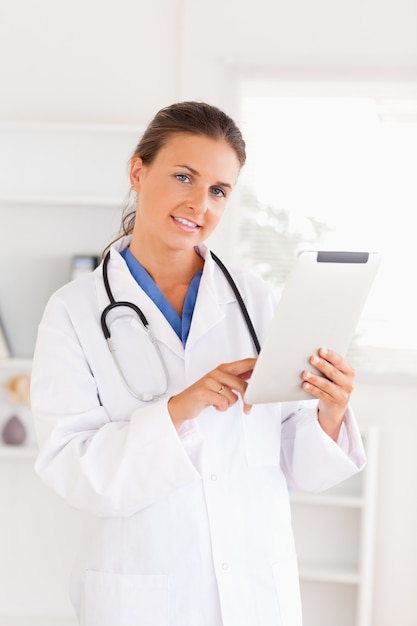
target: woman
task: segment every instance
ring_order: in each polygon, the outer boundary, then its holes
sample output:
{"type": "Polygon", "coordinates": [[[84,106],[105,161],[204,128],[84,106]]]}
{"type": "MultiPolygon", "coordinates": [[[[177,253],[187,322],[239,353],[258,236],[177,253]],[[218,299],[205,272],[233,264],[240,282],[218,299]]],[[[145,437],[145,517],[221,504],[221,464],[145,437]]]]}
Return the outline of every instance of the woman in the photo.
{"type": "MultiPolygon", "coordinates": [[[[68,284],[51,297],[40,325],[32,373],[32,406],[41,449],[35,467],[41,478],[68,502],[85,513],[85,538],[72,578],[71,597],[83,626],[301,626],[301,615],[295,551],[291,528],[288,485],[305,490],[323,490],[360,470],[365,462],[362,444],[348,404],[355,373],[342,357],[328,349],[311,356],[312,370],[301,373],[302,385],[311,393],[312,402],[247,406],[242,399],[257,355],[232,288],[203,243],[218,225],[245,160],[245,145],[236,124],[220,110],[204,103],[184,102],[162,109],[147,128],[131,160],[130,182],[137,195],[135,214],[124,220],[124,236],[114,243],[105,261],[94,273],[68,284]],[[313,374],[316,367],[328,378],[313,374]]],[[[276,306],[269,288],[257,278],[240,270],[232,270],[261,342],[276,306]]]]}

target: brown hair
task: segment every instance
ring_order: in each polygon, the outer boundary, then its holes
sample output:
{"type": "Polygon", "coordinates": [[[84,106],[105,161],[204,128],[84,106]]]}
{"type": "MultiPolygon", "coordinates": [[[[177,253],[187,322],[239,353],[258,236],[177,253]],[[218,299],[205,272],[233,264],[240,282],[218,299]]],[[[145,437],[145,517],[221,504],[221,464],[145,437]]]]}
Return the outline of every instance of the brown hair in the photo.
{"type": "MultiPolygon", "coordinates": [[[[145,164],[150,165],[160,150],[174,133],[186,133],[205,136],[216,140],[224,139],[235,152],[241,167],[245,164],[246,156],[245,143],[239,129],[233,120],[219,108],[203,102],[187,101],[170,105],[160,110],[149,124],[141,138],[132,156],[141,158],[145,164]]],[[[135,211],[130,207],[126,207],[121,226],[121,235],[127,235],[132,233],[135,220],[135,211]]]]}

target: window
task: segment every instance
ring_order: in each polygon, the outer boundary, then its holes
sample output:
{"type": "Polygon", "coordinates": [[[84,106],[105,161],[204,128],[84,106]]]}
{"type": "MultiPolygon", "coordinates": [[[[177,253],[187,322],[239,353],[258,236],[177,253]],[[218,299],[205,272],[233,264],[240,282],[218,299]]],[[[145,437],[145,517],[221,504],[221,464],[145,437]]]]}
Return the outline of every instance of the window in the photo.
{"type": "Polygon", "coordinates": [[[417,214],[417,98],[387,98],[387,89],[383,98],[368,89],[366,93],[352,93],[352,89],[341,90],[329,84],[312,88],[291,84],[283,85],[278,82],[241,81],[239,121],[248,147],[248,161],[241,175],[238,222],[235,226],[238,234],[237,261],[255,271],[278,288],[282,286],[298,250],[306,247],[331,250],[373,250],[382,252],[383,260],[347,358],[358,368],[375,371],[417,372],[417,321],[416,240],[414,218],[417,214]]]}

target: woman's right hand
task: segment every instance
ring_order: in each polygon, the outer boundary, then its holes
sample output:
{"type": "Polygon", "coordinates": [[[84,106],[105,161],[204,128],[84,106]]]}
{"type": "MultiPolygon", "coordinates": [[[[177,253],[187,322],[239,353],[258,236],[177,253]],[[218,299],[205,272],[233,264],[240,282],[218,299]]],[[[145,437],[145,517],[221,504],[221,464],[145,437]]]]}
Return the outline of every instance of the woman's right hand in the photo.
{"type": "MultiPolygon", "coordinates": [[[[168,409],[175,427],[178,429],[184,421],[195,418],[208,406],[212,406],[219,411],[224,411],[237,402],[239,393],[243,400],[247,385],[247,381],[250,377],[256,362],[256,358],[249,358],[220,365],[180,393],[170,398],[168,405],[168,409]]],[[[251,406],[244,403],[243,409],[246,414],[250,412],[251,406]]]]}

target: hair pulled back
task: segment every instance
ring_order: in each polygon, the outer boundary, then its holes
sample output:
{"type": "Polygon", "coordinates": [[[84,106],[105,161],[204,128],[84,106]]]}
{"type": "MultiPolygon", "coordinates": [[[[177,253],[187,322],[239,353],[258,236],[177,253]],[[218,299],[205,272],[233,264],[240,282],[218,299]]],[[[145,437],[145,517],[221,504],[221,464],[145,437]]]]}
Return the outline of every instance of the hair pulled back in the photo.
{"type": "MultiPolygon", "coordinates": [[[[178,133],[187,133],[193,135],[205,136],[215,140],[225,140],[234,151],[237,157],[241,167],[245,164],[246,156],[245,143],[239,129],[231,117],[218,108],[203,102],[191,101],[176,103],[161,109],[149,124],[143,134],[131,158],[140,157],[146,165],[150,165],[171,136],[178,133]]],[[[135,211],[127,206],[127,212],[122,221],[122,235],[132,234],[135,220],[135,211]]]]}

